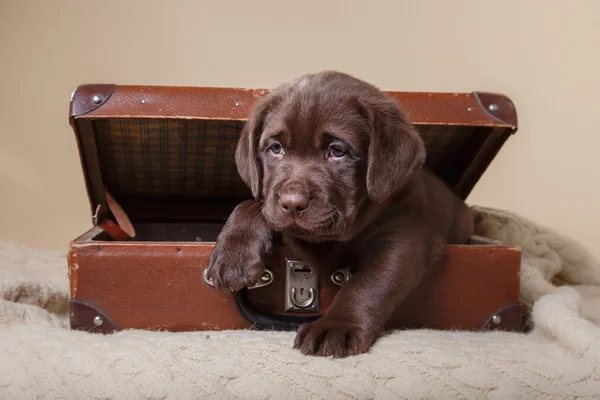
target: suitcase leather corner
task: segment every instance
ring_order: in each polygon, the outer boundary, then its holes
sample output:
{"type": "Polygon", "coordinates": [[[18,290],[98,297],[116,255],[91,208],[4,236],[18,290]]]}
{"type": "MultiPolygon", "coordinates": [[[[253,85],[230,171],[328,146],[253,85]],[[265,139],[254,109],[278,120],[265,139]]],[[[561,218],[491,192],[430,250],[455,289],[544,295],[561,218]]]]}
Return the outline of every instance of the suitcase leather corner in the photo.
{"type": "Polygon", "coordinates": [[[69,302],[70,308],[70,321],[71,329],[104,334],[111,333],[119,330],[110,317],[100,310],[85,302],[80,300],[72,300],[69,302]]]}

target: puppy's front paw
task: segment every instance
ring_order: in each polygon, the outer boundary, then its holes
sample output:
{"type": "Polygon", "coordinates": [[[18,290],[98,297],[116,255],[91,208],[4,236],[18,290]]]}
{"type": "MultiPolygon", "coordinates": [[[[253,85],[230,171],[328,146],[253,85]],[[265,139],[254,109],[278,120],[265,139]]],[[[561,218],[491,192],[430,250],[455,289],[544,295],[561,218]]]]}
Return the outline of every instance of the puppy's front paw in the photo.
{"type": "Polygon", "coordinates": [[[260,251],[261,245],[252,246],[250,242],[248,245],[240,245],[239,241],[232,238],[224,238],[218,241],[210,256],[207,271],[207,278],[211,279],[215,288],[227,291],[236,291],[246,287],[251,286],[257,283],[264,269],[264,258],[260,251]]]}
{"type": "Polygon", "coordinates": [[[298,349],[305,355],[324,356],[329,357],[340,358],[363,353],[367,351],[375,340],[376,336],[373,332],[364,329],[357,325],[339,320],[327,320],[323,318],[312,323],[302,325],[299,329],[295,338],[294,347],[298,349]]]}

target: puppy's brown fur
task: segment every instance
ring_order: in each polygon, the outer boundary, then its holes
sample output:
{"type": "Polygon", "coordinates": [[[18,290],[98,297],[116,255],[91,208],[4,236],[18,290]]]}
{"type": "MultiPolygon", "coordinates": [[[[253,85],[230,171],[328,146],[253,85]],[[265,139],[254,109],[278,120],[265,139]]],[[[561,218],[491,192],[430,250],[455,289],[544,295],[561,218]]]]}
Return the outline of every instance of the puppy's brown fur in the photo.
{"type": "Polygon", "coordinates": [[[304,325],[298,331],[294,345],[305,354],[340,357],[365,352],[382,332],[395,309],[419,284],[426,273],[434,273],[444,243],[465,243],[473,230],[469,209],[434,175],[424,168],[426,154],[423,142],[396,102],[373,86],[343,73],[328,71],[304,76],[281,86],[259,101],[244,128],[236,152],[236,162],[240,175],[252,191],[254,198],[239,205],[231,215],[218,238],[209,262],[208,274],[218,288],[237,290],[257,282],[264,267],[265,256],[271,249],[274,231],[280,232],[285,242],[302,259],[325,273],[344,266],[353,266],[358,269],[349,282],[340,289],[327,313],[316,322],[304,325]]]}

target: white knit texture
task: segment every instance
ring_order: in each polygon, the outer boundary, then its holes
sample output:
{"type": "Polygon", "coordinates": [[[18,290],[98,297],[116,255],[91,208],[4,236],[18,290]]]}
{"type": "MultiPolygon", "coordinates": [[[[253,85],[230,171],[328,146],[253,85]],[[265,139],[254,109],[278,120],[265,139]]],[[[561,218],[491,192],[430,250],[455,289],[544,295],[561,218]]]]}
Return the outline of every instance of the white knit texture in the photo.
{"type": "Polygon", "coordinates": [[[68,281],[65,255],[32,250],[11,242],[0,242],[0,399],[355,399],[600,399],[600,265],[576,242],[505,211],[475,207],[478,234],[523,246],[522,296],[531,306],[535,329],[527,334],[497,332],[480,333],[417,330],[391,333],[378,340],[369,353],[344,359],[333,359],[304,356],[292,348],[294,333],[243,331],[182,333],[127,331],[106,335],[69,331],[67,321],[68,281]]]}

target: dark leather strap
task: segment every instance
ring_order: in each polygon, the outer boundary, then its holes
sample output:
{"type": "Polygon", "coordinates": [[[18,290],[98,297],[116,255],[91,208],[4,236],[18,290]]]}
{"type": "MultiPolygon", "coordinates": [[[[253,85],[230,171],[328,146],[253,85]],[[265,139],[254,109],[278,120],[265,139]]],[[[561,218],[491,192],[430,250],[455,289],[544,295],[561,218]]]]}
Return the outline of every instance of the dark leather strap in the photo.
{"type": "Polygon", "coordinates": [[[288,331],[296,331],[300,325],[316,321],[321,316],[293,316],[273,314],[260,311],[253,307],[248,300],[248,289],[245,288],[235,293],[235,299],[237,307],[241,315],[251,324],[254,329],[261,330],[288,331]]]}

